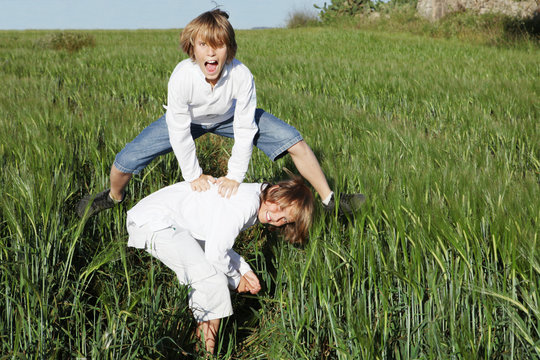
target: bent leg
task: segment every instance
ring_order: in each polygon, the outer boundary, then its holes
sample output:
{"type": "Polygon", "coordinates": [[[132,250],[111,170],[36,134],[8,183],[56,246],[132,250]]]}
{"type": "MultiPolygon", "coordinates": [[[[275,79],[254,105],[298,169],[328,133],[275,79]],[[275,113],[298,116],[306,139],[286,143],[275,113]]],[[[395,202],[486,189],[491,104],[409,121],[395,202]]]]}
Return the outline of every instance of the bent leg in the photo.
{"type": "Polygon", "coordinates": [[[229,293],[227,277],[222,273],[216,270],[212,264],[206,259],[204,252],[198,241],[194,239],[188,231],[176,226],[153,232],[145,230],[146,225],[139,229],[129,226],[128,231],[130,235],[129,246],[141,247],[141,239],[145,238],[145,250],[175,272],[180,283],[192,287],[189,296],[189,303],[195,319],[200,322],[223,318],[232,315],[232,306],[229,293]]]}
{"type": "Polygon", "coordinates": [[[158,156],[168,153],[172,151],[165,116],[165,114],[142,130],[140,134],[123,148],[117,155],[111,169],[110,177],[111,195],[115,200],[121,200],[123,196],[124,190],[132,176],[132,174],[136,174],[143,170],[148,164],[158,156]]]}
{"type": "Polygon", "coordinates": [[[320,196],[322,200],[326,199],[332,192],[327,182],[326,178],[314,153],[305,141],[302,140],[288,149],[288,151],[295,165],[300,173],[315,189],[320,196]]]}
{"type": "MultiPolygon", "coordinates": [[[[352,213],[357,211],[365,200],[364,194],[341,194],[340,200],[334,199],[333,191],[330,188],[326,178],[315,155],[311,149],[303,139],[297,129],[261,109],[256,109],[255,116],[255,120],[259,129],[254,139],[253,143],[273,161],[289,153],[299,172],[314,188],[319,195],[325,209],[329,211],[334,211],[337,206],[340,213],[352,213]]],[[[233,125],[233,121],[227,121],[216,127],[213,132],[219,135],[234,138],[233,125]]]]}
{"type": "Polygon", "coordinates": [[[311,149],[303,139],[297,129],[261,109],[257,109],[255,118],[259,128],[259,130],[253,143],[266,154],[273,161],[282,156],[288,152],[301,175],[313,186],[322,199],[327,198],[332,192],[328,184],[325,176],[315,155],[311,149]]]}
{"type": "Polygon", "coordinates": [[[192,287],[203,280],[214,276],[217,272],[214,267],[210,264],[206,258],[203,250],[197,241],[191,236],[190,232],[176,225],[157,231],[148,231],[147,229],[151,228],[151,223],[135,230],[132,226],[128,227],[130,238],[128,245],[132,243],[131,239],[138,239],[145,238],[145,250],[175,272],[180,283],[184,285],[188,285],[192,287]]]}
{"type": "MultiPolygon", "coordinates": [[[[144,226],[141,235],[146,238],[146,251],[162,262],[176,273],[180,283],[192,287],[189,296],[189,306],[197,323],[197,336],[204,340],[206,350],[213,353],[216,341],[215,337],[218,331],[220,319],[229,316],[233,313],[227,279],[223,273],[219,272],[207,261],[202,248],[198,241],[193,238],[188,231],[176,227],[176,231],[173,227],[144,235],[144,226]]],[[[141,240],[139,231],[128,225],[128,230],[130,234],[130,242],[134,245],[141,240]]]]}
{"type": "Polygon", "coordinates": [[[129,235],[128,246],[139,248],[144,247],[148,253],[159,260],[176,273],[180,283],[192,287],[189,296],[189,305],[195,319],[198,323],[196,335],[204,340],[206,350],[213,353],[220,321],[221,318],[229,316],[233,314],[226,276],[218,271],[206,260],[203,249],[197,240],[192,237],[190,233],[176,225],[157,231],[152,231],[152,224],[148,224],[141,227],[137,226],[128,216],[127,227],[129,235]]]}

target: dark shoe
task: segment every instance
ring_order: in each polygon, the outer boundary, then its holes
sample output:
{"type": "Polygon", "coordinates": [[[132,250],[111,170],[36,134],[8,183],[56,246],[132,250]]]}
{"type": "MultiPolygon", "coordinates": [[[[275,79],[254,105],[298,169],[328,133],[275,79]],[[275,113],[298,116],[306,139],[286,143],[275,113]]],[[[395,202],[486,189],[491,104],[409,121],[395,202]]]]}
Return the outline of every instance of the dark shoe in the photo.
{"type": "Polygon", "coordinates": [[[334,195],[333,194],[330,201],[327,206],[323,204],[324,209],[330,212],[335,211],[336,205],[338,208],[338,213],[341,215],[349,215],[357,212],[365,201],[365,195],[358,193],[353,194],[341,194],[339,200],[339,205],[336,204],[334,195]]]}
{"type": "Polygon", "coordinates": [[[111,208],[120,203],[124,201],[125,197],[125,192],[123,195],[123,199],[119,202],[115,202],[109,195],[110,189],[108,189],[95,195],[93,194],[89,194],[83,197],[79,203],[77,207],[77,213],[81,218],[86,215],[86,217],[90,217],[94,215],[103,210],[111,208]]]}

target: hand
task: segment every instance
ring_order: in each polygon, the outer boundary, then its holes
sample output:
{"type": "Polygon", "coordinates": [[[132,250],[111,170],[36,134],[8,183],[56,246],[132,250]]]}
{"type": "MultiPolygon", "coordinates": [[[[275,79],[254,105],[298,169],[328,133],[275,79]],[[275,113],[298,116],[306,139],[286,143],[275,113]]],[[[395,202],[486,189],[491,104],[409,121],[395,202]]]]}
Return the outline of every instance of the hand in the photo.
{"type": "Polygon", "coordinates": [[[242,293],[249,292],[247,280],[243,277],[241,277],[239,284],[236,290],[238,293],[242,293]]]}
{"type": "Polygon", "coordinates": [[[199,178],[195,180],[190,183],[192,191],[193,190],[199,192],[206,191],[210,189],[210,183],[215,184],[216,180],[213,176],[209,175],[201,174],[199,178]]]}
{"type": "Polygon", "coordinates": [[[234,180],[229,179],[226,177],[221,177],[217,179],[217,184],[219,185],[218,189],[218,193],[223,197],[230,198],[232,195],[236,194],[240,183],[234,180]]]}
{"type": "Polygon", "coordinates": [[[252,294],[257,294],[261,289],[261,287],[259,281],[257,277],[253,271],[250,271],[243,275],[237,288],[238,293],[246,292],[250,292],[252,294]]]}

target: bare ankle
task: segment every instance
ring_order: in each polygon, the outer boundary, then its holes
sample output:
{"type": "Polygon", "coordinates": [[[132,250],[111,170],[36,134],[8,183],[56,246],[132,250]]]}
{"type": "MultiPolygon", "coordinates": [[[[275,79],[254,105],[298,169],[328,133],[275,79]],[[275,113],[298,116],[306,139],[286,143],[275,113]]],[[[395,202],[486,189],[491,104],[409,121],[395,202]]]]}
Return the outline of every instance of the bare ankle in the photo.
{"type": "Polygon", "coordinates": [[[109,193],[109,197],[114,201],[117,202],[121,202],[123,198],[123,192],[117,193],[119,192],[113,192],[112,189],[109,193]]]}

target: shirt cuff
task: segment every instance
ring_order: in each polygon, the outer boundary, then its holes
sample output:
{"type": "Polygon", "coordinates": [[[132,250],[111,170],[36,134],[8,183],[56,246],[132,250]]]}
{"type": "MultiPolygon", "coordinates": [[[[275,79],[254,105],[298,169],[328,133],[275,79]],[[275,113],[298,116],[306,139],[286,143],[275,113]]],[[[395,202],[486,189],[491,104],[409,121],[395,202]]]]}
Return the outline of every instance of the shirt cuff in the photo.
{"type": "Polygon", "coordinates": [[[235,176],[229,173],[225,176],[225,177],[232,180],[239,182],[237,183],[242,183],[244,179],[245,176],[235,176]]]}
{"type": "Polygon", "coordinates": [[[239,273],[236,274],[236,275],[228,277],[228,286],[231,291],[237,290],[241,277],[239,273]]]}

